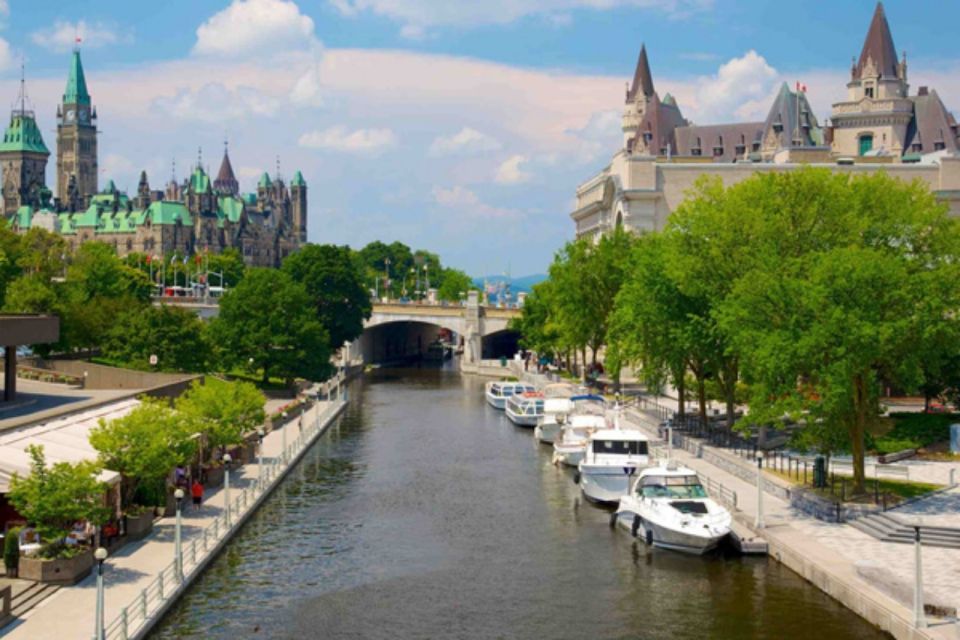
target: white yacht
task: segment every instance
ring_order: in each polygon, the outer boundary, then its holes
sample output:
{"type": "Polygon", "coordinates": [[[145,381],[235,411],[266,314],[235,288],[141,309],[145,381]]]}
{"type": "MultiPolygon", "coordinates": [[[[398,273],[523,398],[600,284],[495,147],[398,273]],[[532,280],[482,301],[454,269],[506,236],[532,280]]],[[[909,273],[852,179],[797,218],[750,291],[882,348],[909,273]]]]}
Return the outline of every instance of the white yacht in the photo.
{"type": "Polygon", "coordinates": [[[647,437],[637,430],[616,428],[597,431],[591,435],[584,456],[578,466],[577,480],[584,495],[593,502],[616,504],[625,495],[629,492],[631,481],[638,472],[649,464],[648,443],[647,437]]]}
{"type": "Polygon", "coordinates": [[[539,441],[546,444],[553,444],[559,435],[563,425],[567,422],[567,416],[573,412],[574,408],[573,397],[577,395],[577,388],[569,383],[554,383],[545,386],[543,390],[545,399],[544,416],[539,420],[533,436],[539,441]]]}
{"type": "MultiPolygon", "coordinates": [[[[605,400],[601,396],[591,395],[574,396],[569,399],[572,405],[569,412],[561,418],[558,414],[557,421],[562,421],[553,442],[554,450],[554,463],[559,462],[569,466],[576,467],[584,456],[590,435],[595,431],[608,428],[605,400]]],[[[551,428],[545,425],[541,432],[541,436],[545,432],[549,438],[551,428]]]]}
{"type": "Polygon", "coordinates": [[[621,498],[615,517],[618,523],[630,531],[633,536],[643,539],[649,545],[695,554],[703,554],[713,549],[730,533],[731,515],[726,509],[709,498],[696,473],[692,470],[676,463],[663,461],[660,465],[641,470],[630,494],[621,498]]]}
{"type": "Polygon", "coordinates": [[[536,391],[535,387],[529,384],[517,382],[497,381],[486,382],[485,389],[485,396],[488,403],[496,409],[505,409],[507,399],[513,395],[536,391]]]}
{"type": "Polygon", "coordinates": [[[544,414],[545,406],[545,402],[543,394],[535,391],[531,392],[527,392],[514,394],[507,399],[506,403],[505,412],[509,420],[516,425],[526,427],[533,427],[544,414]]]}

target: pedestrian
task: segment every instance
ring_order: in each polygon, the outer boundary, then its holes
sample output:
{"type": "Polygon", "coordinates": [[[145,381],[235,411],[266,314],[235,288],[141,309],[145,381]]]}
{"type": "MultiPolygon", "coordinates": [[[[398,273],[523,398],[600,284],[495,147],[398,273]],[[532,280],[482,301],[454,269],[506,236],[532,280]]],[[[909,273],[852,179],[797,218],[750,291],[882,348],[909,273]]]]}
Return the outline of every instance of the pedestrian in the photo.
{"type": "Polygon", "coordinates": [[[195,479],[191,489],[192,501],[194,510],[199,510],[201,506],[204,491],[203,486],[199,481],[199,479],[195,479]]]}

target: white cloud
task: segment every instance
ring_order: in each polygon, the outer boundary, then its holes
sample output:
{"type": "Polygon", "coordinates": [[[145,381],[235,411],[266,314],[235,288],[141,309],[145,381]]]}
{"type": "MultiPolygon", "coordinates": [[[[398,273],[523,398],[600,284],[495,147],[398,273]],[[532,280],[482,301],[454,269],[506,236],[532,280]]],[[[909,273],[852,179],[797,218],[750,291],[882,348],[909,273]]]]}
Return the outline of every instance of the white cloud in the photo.
{"type": "Polygon", "coordinates": [[[324,105],[323,90],[319,65],[311,65],[309,70],[305,73],[297,80],[292,89],[289,96],[292,103],[297,106],[306,107],[318,107],[324,105]]]}
{"type": "Polygon", "coordinates": [[[260,55],[266,52],[287,51],[317,47],[320,43],[315,39],[314,22],[310,17],[301,13],[297,4],[288,0],[233,0],[229,6],[212,16],[197,29],[197,41],[193,49],[196,54],[217,56],[260,55]]]}
{"type": "Polygon", "coordinates": [[[397,145],[397,135],[391,130],[386,128],[378,129],[359,129],[352,131],[343,126],[337,126],[324,130],[318,130],[306,133],[300,136],[298,141],[299,146],[307,148],[327,150],[371,156],[379,155],[397,145]]]}
{"type": "Polygon", "coordinates": [[[101,173],[103,176],[103,183],[112,178],[122,189],[124,184],[128,183],[136,170],[134,163],[125,156],[115,153],[108,153],[99,162],[101,173]]]}
{"type": "Polygon", "coordinates": [[[517,215],[518,211],[509,209],[492,206],[482,202],[478,195],[473,191],[460,185],[449,188],[434,187],[432,191],[433,200],[443,208],[457,209],[459,213],[475,216],[490,217],[508,217],[517,215]]]}
{"type": "Polygon", "coordinates": [[[0,37],[0,71],[5,71],[10,69],[15,66],[14,56],[9,43],[6,39],[0,37]]]}
{"type": "Polygon", "coordinates": [[[8,0],[0,0],[0,15],[5,16],[9,16],[9,7],[8,0]]]}
{"type": "Polygon", "coordinates": [[[465,127],[454,135],[437,137],[432,143],[429,150],[430,155],[435,156],[460,155],[468,155],[500,149],[502,145],[498,140],[471,127],[465,127]]]}
{"type": "Polygon", "coordinates": [[[55,52],[65,52],[74,47],[79,39],[83,47],[92,49],[106,46],[132,42],[132,35],[121,33],[118,29],[100,22],[94,23],[87,23],[84,19],[74,23],[58,20],[50,27],[33,32],[30,37],[34,44],[55,52]]]}
{"type": "Polygon", "coordinates": [[[154,109],[170,115],[177,119],[216,123],[253,116],[269,117],[275,115],[281,103],[278,99],[252,87],[242,86],[231,89],[219,83],[208,83],[196,89],[181,88],[172,96],[162,96],[155,99],[153,103],[154,109]]]}
{"type": "Polygon", "coordinates": [[[487,0],[481,3],[474,0],[329,0],[330,4],[344,16],[355,16],[366,11],[402,23],[401,34],[405,37],[421,38],[427,29],[434,27],[471,27],[494,24],[507,24],[528,16],[542,16],[555,23],[566,24],[570,21],[568,11],[578,9],[605,10],[626,7],[654,10],[671,17],[679,18],[710,9],[715,0],[487,0]]]}
{"type": "Polygon", "coordinates": [[[514,155],[503,162],[498,168],[494,177],[495,182],[502,184],[519,184],[527,182],[531,179],[532,175],[528,172],[522,170],[521,165],[525,163],[530,159],[523,155],[514,155]]]}

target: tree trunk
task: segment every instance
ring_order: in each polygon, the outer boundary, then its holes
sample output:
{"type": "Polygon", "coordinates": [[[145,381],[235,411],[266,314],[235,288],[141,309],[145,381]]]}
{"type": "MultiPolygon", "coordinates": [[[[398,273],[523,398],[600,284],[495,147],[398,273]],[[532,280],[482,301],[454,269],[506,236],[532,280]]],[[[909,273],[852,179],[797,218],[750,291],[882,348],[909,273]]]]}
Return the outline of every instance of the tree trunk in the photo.
{"type": "Polygon", "coordinates": [[[686,420],[685,393],[685,372],[681,371],[680,375],[676,377],[676,387],[678,395],[678,418],[680,423],[684,424],[686,420]]]}
{"type": "Polygon", "coordinates": [[[582,361],[582,365],[581,378],[585,383],[587,378],[586,373],[586,369],[587,359],[586,352],[587,348],[585,344],[581,347],[582,361]]]}
{"type": "Polygon", "coordinates": [[[854,418],[849,427],[853,467],[853,486],[852,491],[853,495],[865,494],[865,437],[867,417],[869,402],[866,376],[862,372],[855,375],[853,380],[854,390],[854,418]]]}
{"type": "Polygon", "coordinates": [[[930,408],[931,396],[929,392],[925,390],[924,393],[924,413],[930,413],[930,408]]]}
{"type": "Polygon", "coordinates": [[[707,427],[706,391],[705,384],[705,377],[698,377],[697,380],[699,408],[699,414],[703,429],[707,427]]]}
{"type": "Polygon", "coordinates": [[[262,384],[266,386],[269,382],[269,369],[268,365],[264,364],[263,371],[262,380],[262,384]]]}

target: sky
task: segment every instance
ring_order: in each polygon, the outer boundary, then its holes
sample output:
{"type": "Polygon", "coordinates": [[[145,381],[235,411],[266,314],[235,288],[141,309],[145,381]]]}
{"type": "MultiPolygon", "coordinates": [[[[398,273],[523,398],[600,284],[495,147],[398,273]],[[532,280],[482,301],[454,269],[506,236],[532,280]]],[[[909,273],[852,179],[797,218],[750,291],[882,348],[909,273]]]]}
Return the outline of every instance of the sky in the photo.
{"type": "MultiPolygon", "coordinates": [[[[171,0],[156,3],[113,0],[0,0],[0,92],[11,106],[17,99],[21,63],[26,69],[27,91],[49,148],[55,149],[55,111],[64,88],[70,53],[78,36],[89,89],[99,114],[100,185],[113,178],[119,188],[135,192],[140,170],[146,170],[154,188],[162,188],[174,171],[180,179],[199,162],[216,174],[226,139],[242,190],[253,190],[262,171],[288,177],[301,169],[309,188],[309,241],[360,246],[374,240],[401,242],[439,253],[445,263],[476,275],[543,273],[556,250],[573,237],[572,208],[576,187],[601,170],[621,143],[620,121],[626,81],[631,78],[641,43],[647,45],[656,89],[675,95],[685,116],[699,124],[763,119],[781,82],[804,82],[817,117],[828,118],[831,103],[845,96],[851,58],[858,55],[876,3],[866,0],[808,0],[802,3],[746,0],[171,0]]],[[[936,88],[949,108],[960,108],[960,54],[955,45],[956,0],[888,0],[885,5],[897,49],[907,53],[911,85],[936,88]]],[[[50,158],[47,181],[54,185],[55,157],[50,158]]]]}

